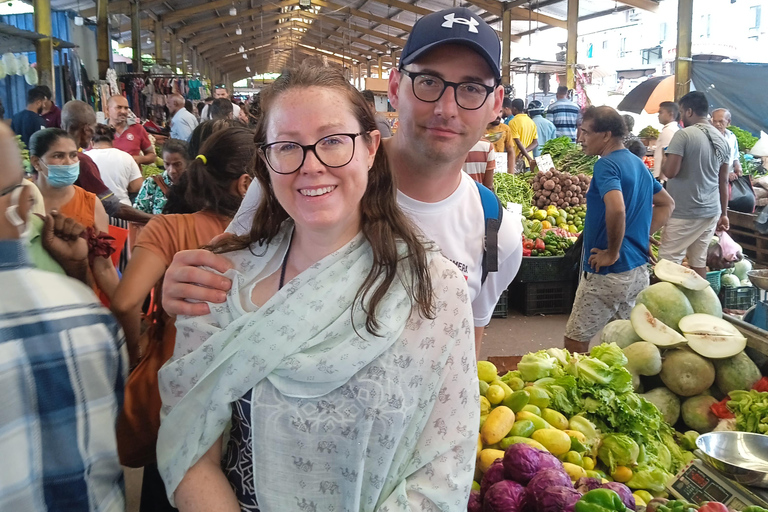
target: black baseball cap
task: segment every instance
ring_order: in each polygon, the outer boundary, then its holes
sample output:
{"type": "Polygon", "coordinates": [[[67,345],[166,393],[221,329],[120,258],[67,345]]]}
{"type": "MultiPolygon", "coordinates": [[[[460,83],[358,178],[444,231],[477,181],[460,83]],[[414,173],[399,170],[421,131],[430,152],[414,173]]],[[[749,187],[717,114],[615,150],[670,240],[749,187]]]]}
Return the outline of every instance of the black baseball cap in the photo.
{"type": "Polygon", "coordinates": [[[468,46],[482,56],[490,67],[497,82],[501,79],[500,65],[501,55],[501,43],[497,34],[486,22],[467,8],[458,7],[435,12],[421,18],[415,23],[403,49],[399,65],[400,69],[413,62],[426,53],[442,44],[458,44],[468,46]]]}

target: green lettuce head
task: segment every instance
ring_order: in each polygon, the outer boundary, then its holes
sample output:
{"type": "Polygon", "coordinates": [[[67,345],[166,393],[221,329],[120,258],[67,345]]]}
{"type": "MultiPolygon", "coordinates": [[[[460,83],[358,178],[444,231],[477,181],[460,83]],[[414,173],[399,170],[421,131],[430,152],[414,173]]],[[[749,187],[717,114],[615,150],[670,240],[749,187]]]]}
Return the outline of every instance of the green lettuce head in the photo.
{"type": "Polygon", "coordinates": [[[609,468],[611,473],[615,470],[616,466],[622,466],[631,467],[637,465],[640,449],[637,443],[630,437],[624,434],[608,434],[603,437],[602,443],[598,451],[598,458],[609,468]]]}

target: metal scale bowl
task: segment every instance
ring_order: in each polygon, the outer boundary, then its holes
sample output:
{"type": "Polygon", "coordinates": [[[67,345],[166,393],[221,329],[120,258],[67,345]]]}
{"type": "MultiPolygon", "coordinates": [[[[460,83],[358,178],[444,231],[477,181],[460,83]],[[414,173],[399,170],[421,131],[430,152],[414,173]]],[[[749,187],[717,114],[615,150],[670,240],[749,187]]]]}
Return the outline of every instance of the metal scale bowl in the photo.
{"type": "Polygon", "coordinates": [[[768,290],[768,269],[763,269],[759,270],[752,270],[747,273],[749,279],[754,286],[761,290],[760,294],[761,298],[756,304],[745,313],[744,317],[744,321],[758,328],[768,331],[768,302],[763,298],[768,290]]]}

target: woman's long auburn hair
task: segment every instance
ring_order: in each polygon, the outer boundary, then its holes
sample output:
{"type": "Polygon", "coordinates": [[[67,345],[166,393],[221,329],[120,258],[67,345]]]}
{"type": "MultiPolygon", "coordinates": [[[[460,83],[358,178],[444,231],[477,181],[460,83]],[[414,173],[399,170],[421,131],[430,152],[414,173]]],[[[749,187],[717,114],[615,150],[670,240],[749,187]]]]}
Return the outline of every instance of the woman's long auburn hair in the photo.
{"type": "MultiPolygon", "coordinates": [[[[426,248],[414,225],[402,212],[396,202],[396,186],[383,145],[380,146],[368,175],[368,183],[360,204],[362,233],[373,248],[373,265],[354,301],[360,303],[367,316],[366,329],[376,336],[380,324],[375,316],[377,307],[396,278],[402,279],[412,301],[417,307],[422,317],[430,319],[435,318],[432,282],[428,270],[427,251],[435,250],[433,244],[426,248]],[[407,249],[404,257],[399,257],[398,244],[404,244],[407,249]],[[397,274],[402,259],[408,271],[397,274]]],[[[359,91],[346,81],[341,72],[332,68],[305,63],[296,68],[285,70],[276,81],[260,93],[262,115],[257,126],[255,139],[257,143],[266,143],[266,132],[271,112],[279,97],[290,90],[320,87],[337,90],[347,98],[352,112],[360,124],[363,140],[372,145],[371,131],[376,130],[374,114],[359,91]]],[[[270,177],[270,171],[263,158],[255,158],[255,176],[264,192],[262,200],[255,214],[249,235],[231,237],[214,246],[214,252],[223,253],[268,243],[277,235],[283,222],[289,217],[275,196],[270,177]]]]}

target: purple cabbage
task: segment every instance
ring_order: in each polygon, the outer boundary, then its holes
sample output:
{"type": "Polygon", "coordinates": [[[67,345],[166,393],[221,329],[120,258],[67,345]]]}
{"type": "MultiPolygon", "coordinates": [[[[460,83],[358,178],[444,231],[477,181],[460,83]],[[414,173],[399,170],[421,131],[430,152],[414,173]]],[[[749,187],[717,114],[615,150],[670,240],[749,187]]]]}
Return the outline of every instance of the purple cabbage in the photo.
{"type": "Polygon", "coordinates": [[[556,486],[547,488],[545,493],[540,494],[537,499],[537,512],[573,512],[575,504],[583,495],[573,487],[556,486]]]}
{"type": "Polygon", "coordinates": [[[503,480],[491,486],[486,493],[483,499],[483,512],[524,512],[527,507],[527,496],[526,489],[521,485],[516,482],[508,480],[503,480]]]}
{"type": "Polygon", "coordinates": [[[582,477],[576,482],[575,487],[577,490],[583,494],[592,490],[597,489],[602,487],[602,483],[599,479],[587,477],[582,477]]]}
{"type": "Polygon", "coordinates": [[[555,457],[548,452],[544,452],[523,443],[519,443],[510,446],[506,451],[503,461],[504,465],[506,478],[525,485],[541,470],[551,468],[558,468],[562,470],[562,463],[555,457]]]}
{"type": "Polygon", "coordinates": [[[549,468],[539,472],[532,478],[527,487],[528,499],[530,503],[534,508],[538,508],[540,502],[550,489],[554,487],[568,487],[573,488],[570,478],[562,469],[549,468]]]}
{"type": "Polygon", "coordinates": [[[470,494],[467,508],[467,512],[482,512],[482,501],[480,497],[480,491],[472,490],[470,494]]]}
{"type": "Polygon", "coordinates": [[[631,490],[627,486],[622,483],[616,482],[607,482],[600,487],[612,490],[618,494],[621,499],[623,503],[627,508],[632,510],[636,510],[636,503],[633,495],[631,490]]]}
{"type": "Polygon", "coordinates": [[[493,485],[501,481],[505,480],[505,469],[502,460],[496,460],[483,475],[480,487],[480,498],[483,499],[488,489],[493,485]]]}

